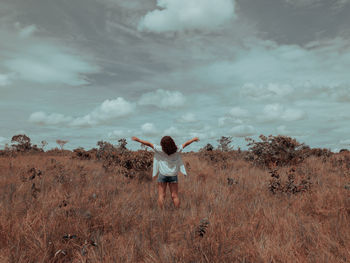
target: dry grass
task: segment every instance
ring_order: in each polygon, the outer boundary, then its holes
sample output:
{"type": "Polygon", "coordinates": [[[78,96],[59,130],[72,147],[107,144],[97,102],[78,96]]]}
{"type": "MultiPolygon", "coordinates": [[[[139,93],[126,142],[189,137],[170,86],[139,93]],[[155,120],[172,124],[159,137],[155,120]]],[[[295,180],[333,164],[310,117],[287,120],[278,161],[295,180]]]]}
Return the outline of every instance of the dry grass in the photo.
{"type": "MultiPolygon", "coordinates": [[[[225,161],[224,165],[207,162],[197,154],[186,154],[184,158],[191,178],[180,177],[179,183],[181,206],[179,210],[174,210],[168,193],[164,211],[157,209],[157,191],[155,181],[139,180],[121,175],[117,169],[104,169],[102,161],[71,158],[68,154],[60,156],[47,153],[39,153],[12,157],[0,157],[0,262],[229,262],[350,262],[350,190],[346,187],[350,182],[350,175],[344,155],[337,155],[325,161],[320,158],[310,157],[296,167],[296,175],[309,176],[312,187],[308,190],[294,194],[286,193],[270,193],[269,186],[271,178],[269,171],[258,168],[239,158],[225,161]]],[[[288,175],[289,166],[278,170],[282,179],[288,175]]]]}

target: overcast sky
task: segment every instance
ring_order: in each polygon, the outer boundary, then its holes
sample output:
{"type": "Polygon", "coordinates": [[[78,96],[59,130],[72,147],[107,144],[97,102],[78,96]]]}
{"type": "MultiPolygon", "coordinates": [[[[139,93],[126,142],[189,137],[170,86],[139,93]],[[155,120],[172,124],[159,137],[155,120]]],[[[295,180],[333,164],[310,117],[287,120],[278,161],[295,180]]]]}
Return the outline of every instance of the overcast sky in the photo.
{"type": "Polygon", "coordinates": [[[13,134],[26,133],[35,144],[46,139],[49,148],[56,147],[56,139],[68,140],[67,148],[83,147],[88,149],[96,146],[96,141],[105,140],[116,143],[119,138],[127,137],[130,148],[136,149],[140,146],[129,139],[133,135],[158,143],[163,135],[172,135],[178,144],[197,135],[202,141],[190,146],[188,150],[196,150],[208,143],[215,144],[219,136],[232,136],[234,147],[245,146],[244,136],[256,138],[261,134],[288,135],[313,147],[329,148],[336,151],[350,146],[350,0],[138,0],[0,0],[0,148],[10,141],[13,134]]]}

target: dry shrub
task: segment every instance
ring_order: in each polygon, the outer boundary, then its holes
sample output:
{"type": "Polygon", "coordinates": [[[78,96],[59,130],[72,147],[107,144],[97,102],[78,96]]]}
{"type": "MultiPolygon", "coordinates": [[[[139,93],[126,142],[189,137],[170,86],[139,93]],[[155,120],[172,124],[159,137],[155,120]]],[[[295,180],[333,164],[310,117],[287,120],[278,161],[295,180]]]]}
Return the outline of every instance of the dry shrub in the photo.
{"type": "Polygon", "coordinates": [[[246,160],[253,162],[256,165],[262,167],[268,167],[273,164],[278,166],[295,165],[299,164],[309,157],[312,156],[322,157],[324,161],[332,155],[331,151],[327,149],[312,149],[308,146],[303,143],[299,143],[296,139],[286,136],[279,135],[277,136],[273,136],[271,135],[267,137],[261,134],[259,137],[261,141],[258,142],[250,138],[245,139],[248,141],[249,151],[247,155],[245,156],[246,160]]]}
{"type": "Polygon", "coordinates": [[[96,156],[96,151],[94,150],[86,151],[82,148],[78,148],[73,150],[74,154],[72,157],[72,158],[76,158],[82,160],[90,160],[92,159],[95,154],[96,156]]]}
{"type": "Polygon", "coordinates": [[[151,170],[152,166],[153,154],[145,150],[140,150],[136,152],[131,151],[125,148],[125,141],[121,141],[119,147],[115,147],[111,144],[107,142],[98,142],[99,148],[96,153],[96,158],[100,161],[102,161],[102,165],[106,172],[112,172],[117,171],[126,177],[131,178],[136,178],[140,181],[149,180],[151,179],[151,170]]]}
{"type": "Polygon", "coordinates": [[[270,192],[274,194],[278,193],[295,194],[303,192],[311,191],[311,185],[312,185],[310,176],[307,176],[304,174],[297,173],[295,168],[293,167],[290,168],[287,173],[281,176],[280,173],[276,167],[269,170],[271,177],[268,188],[270,192]]]}
{"type": "Polygon", "coordinates": [[[303,159],[303,156],[300,154],[305,145],[298,142],[294,139],[289,137],[280,135],[276,136],[271,135],[267,137],[261,134],[259,137],[261,141],[258,142],[250,138],[247,139],[250,153],[247,157],[248,160],[259,166],[268,167],[272,164],[279,166],[294,164],[300,163],[303,159]]]}

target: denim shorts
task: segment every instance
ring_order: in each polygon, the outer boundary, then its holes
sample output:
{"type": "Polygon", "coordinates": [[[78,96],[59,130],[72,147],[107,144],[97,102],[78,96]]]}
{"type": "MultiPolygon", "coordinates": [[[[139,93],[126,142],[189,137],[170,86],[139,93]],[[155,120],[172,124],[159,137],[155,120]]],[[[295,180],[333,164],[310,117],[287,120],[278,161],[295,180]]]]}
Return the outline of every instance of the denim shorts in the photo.
{"type": "Polygon", "coordinates": [[[177,174],[176,176],[165,176],[159,173],[158,178],[158,182],[161,183],[178,183],[178,178],[177,174]]]}

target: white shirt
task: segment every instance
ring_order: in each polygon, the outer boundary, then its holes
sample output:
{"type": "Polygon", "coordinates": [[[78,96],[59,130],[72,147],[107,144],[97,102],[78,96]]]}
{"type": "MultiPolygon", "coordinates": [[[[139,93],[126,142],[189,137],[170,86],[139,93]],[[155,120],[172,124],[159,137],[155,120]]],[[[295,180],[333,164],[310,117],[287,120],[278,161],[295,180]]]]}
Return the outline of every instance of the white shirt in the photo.
{"type": "Polygon", "coordinates": [[[186,170],[181,157],[180,153],[181,153],[183,149],[182,145],[178,148],[177,152],[173,153],[174,154],[169,155],[164,152],[163,151],[161,146],[159,145],[153,144],[154,148],[153,149],[154,153],[153,166],[153,177],[158,175],[158,173],[159,173],[165,176],[175,176],[178,174],[179,170],[182,174],[187,175],[186,170]]]}

